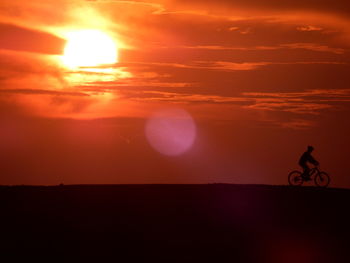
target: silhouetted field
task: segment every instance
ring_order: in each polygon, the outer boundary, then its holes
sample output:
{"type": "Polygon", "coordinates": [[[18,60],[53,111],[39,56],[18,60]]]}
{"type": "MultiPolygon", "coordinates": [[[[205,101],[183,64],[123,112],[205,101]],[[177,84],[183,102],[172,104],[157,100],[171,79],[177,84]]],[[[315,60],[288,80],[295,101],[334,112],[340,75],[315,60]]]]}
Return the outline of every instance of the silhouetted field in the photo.
{"type": "Polygon", "coordinates": [[[84,262],[88,260],[98,262],[282,262],[318,262],[350,262],[346,259],[350,243],[349,211],[350,190],[340,189],[320,189],[311,187],[295,188],[284,186],[237,185],[213,184],[211,185],[87,185],[40,187],[26,186],[0,187],[1,223],[1,242],[0,253],[3,258],[9,256],[15,259],[35,259],[39,261],[84,262]]]}

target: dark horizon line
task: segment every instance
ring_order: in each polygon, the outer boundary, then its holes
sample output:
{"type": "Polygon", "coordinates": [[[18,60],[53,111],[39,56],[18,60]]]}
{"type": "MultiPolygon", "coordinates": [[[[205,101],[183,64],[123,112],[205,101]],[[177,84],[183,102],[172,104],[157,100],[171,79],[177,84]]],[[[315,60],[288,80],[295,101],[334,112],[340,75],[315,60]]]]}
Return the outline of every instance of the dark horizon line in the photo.
{"type": "Polygon", "coordinates": [[[244,187],[256,187],[279,188],[302,189],[308,189],[331,190],[341,190],[350,191],[350,188],[338,187],[329,187],[325,188],[309,185],[311,186],[291,186],[287,184],[283,185],[263,184],[246,184],[224,183],[146,183],[142,184],[138,183],[131,183],[109,184],[66,184],[62,183],[60,184],[44,185],[26,184],[8,185],[4,185],[0,184],[0,188],[41,188],[45,187],[45,188],[74,187],[120,187],[127,186],[131,187],[146,186],[161,186],[165,187],[174,186],[221,186],[244,187]]]}

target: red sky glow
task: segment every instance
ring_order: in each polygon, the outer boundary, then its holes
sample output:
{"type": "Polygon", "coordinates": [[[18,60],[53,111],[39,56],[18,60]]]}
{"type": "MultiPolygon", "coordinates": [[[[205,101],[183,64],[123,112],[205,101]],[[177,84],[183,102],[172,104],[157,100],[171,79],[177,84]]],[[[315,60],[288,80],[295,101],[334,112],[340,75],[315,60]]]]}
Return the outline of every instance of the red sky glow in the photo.
{"type": "MultiPolygon", "coordinates": [[[[156,0],[152,1],[74,0],[1,0],[0,5],[0,143],[1,171],[0,184],[39,184],[180,183],[209,183],[286,184],[289,171],[298,168],[298,159],[309,144],[315,147],[314,156],[331,176],[333,187],[350,187],[350,178],[345,170],[350,153],[350,90],[349,86],[350,60],[350,2],[345,0],[266,1],[248,0],[200,0],[156,0]],[[71,34],[84,30],[100,31],[114,41],[118,58],[95,66],[66,66],[62,57],[71,34]]],[[[81,48],[94,45],[87,37],[81,48]]],[[[114,54],[106,48],[103,54],[114,54]]]]}

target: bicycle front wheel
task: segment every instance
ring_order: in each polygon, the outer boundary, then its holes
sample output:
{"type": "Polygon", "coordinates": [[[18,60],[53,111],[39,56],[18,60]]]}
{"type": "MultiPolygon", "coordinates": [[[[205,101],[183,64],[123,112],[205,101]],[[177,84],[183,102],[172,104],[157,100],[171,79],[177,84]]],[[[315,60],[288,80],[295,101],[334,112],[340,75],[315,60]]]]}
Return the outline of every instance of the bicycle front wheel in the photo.
{"type": "Polygon", "coordinates": [[[288,181],[290,185],[295,186],[301,186],[303,183],[303,179],[301,175],[301,172],[297,171],[292,171],[289,175],[288,177],[288,181]]]}
{"type": "Polygon", "coordinates": [[[321,173],[318,173],[315,177],[314,181],[317,186],[322,187],[326,187],[328,186],[330,182],[330,178],[328,174],[324,172],[319,172],[321,173]]]}

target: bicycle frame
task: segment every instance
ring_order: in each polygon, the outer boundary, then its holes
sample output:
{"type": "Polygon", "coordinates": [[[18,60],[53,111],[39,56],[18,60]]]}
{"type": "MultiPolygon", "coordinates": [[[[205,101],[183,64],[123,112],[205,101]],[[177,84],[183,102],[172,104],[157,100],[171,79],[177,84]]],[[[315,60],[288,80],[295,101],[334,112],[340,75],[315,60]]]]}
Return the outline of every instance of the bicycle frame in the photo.
{"type": "Polygon", "coordinates": [[[309,174],[310,177],[317,176],[320,172],[319,167],[318,166],[314,166],[314,167],[310,169],[309,174]]]}

